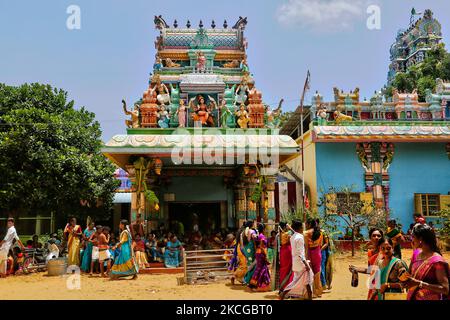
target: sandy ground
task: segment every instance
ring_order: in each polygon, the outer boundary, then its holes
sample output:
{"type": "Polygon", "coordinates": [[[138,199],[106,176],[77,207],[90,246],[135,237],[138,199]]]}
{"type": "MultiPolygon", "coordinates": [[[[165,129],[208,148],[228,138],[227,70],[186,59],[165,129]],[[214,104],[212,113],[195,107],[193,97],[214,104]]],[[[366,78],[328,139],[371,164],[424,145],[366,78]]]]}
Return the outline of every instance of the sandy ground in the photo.
{"type": "MultiPolygon", "coordinates": [[[[63,299],[74,299],[78,300],[93,299],[130,299],[175,300],[194,299],[198,300],[211,299],[224,300],[228,299],[239,300],[277,299],[276,292],[257,293],[249,291],[245,286],[231,286],[228,280],[208,284],[194,285],[177,285],[177,278],[183,274],[167,275],[140,275],[138,279],[133,281],[122,280],[118,281],[111,281],[97,277],[81,276],[80,289],[69,290],[67,286],[68,277],[48,277],[45,272],[30,275],[14,276],[0,280],[0,300],[23,299],[40,299],[44,300],[63,299]]],[[[323,294],[322,300],[352,300],[365,299],[367,292],[366,284],[367,276],[360,275],[358,288],[351,287],[351,274],[348,270],[348,264],[362,266],[366,265],[366,255],[362,252],[358,252],[354,258],[348,253],[343,254],[339,253],[335,254],[335,270],[333,278],[332,291],[323,294]]],[[[411,250],[403,250],[404,257],[411,257],[411,250]]],[[[447,252],[444,256],[449,262],[450,254],[447,252]]]]}

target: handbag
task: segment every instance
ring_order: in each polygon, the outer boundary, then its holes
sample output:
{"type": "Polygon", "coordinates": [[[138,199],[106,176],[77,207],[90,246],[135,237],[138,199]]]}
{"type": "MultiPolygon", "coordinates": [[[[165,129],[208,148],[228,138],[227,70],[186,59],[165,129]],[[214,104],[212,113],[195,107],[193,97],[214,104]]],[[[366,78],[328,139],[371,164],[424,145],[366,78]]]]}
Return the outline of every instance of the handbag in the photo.
{"type": "Polygon", "coordinates": [[[403,287],[402,292],[385,292],[384,295],[384,300],[407,300],[407,293],[405,287],[404,289],[403,287]]]}

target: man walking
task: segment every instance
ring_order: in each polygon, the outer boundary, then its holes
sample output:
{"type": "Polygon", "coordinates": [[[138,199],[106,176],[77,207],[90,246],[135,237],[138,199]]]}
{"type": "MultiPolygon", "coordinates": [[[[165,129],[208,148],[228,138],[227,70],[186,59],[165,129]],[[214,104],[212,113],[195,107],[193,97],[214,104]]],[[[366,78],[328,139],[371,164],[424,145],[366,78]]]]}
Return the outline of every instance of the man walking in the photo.
{"type": "Polygon", "coordinates": [[[8,230],[6,235],[4,239],[0,243],[0,278],[6,277],[7,272],[7,268],[8,254],[12,246],[14,241],[16,240],[20,246],[22,250],[24,250],[24,246],[20,240],[17,234],[16,230],[14,226],[14,218],[8,218],[7,223],[8,230]]]}
{"type": "MultiPolygon", "coordinates": [[[[291,229],[294,233],[290,238],[292,254],[292,270],[294,274],[293,279],[280,294],[280,299],[283,300],[286,296],[304,298],[311,300],[312,298],[312,290],[314,275],[308,262],[306,259],[304,238],[303,233],[303,227],[301,221],[294,221],[291,229]]],[[[288,229],[289,225],[287,225],[288,229]]]]}

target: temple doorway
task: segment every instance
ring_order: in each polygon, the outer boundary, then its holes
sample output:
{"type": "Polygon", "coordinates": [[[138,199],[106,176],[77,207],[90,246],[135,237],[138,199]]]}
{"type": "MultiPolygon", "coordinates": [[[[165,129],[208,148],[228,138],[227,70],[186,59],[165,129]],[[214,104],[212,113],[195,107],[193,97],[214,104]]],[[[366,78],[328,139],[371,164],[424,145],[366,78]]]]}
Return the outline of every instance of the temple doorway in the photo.
{"type": "Polygon", "coordinates": [[[192,233],[196,219],[195,214],[198,218],[197,220],[199,231],[203,234],[207,234],[220,229],[221,225],[221,202],[173,202],[169,204],[169,225],[171,226],[173,221],[176,220],[182,222],[185,230],[185,234],[192,233]]]}

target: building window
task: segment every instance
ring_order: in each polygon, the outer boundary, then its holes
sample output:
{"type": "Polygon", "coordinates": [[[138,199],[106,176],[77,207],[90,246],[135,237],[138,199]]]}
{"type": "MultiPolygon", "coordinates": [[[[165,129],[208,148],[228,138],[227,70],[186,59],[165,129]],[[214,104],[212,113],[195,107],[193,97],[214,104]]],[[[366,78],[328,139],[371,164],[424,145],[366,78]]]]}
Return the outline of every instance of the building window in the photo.
{"type": "Polygon", "coordinates": [[[436,215],[436,212],[440,211],[441,205],[441,195],[439,194],[416,194],[414,195],[415,199],[415,213],[419,213],[425,216],[432,216],[436,215]]]}

